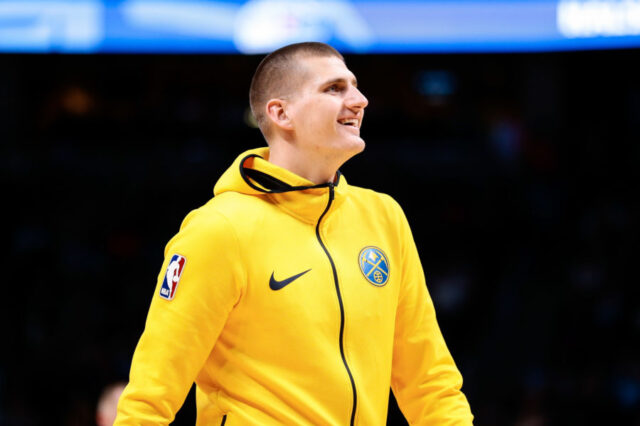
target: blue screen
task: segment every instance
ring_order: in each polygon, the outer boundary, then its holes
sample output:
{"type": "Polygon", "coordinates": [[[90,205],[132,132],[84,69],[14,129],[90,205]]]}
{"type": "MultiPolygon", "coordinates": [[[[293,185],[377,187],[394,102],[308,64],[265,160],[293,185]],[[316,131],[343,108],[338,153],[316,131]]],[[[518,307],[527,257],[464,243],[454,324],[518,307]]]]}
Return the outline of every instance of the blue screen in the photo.
{"type": "Polygon", "coordinates": [[[310,40],[326,42],[347,53],[516,52],[640,47],[640,0],[610,0],[436,1],[376,1],[259,0],[243,1],[168,0],[132,0],[110,1],[84,0],[66,1],[0,0],[0,52],[123,53],[264,53],[293,42],[310,40]]]}

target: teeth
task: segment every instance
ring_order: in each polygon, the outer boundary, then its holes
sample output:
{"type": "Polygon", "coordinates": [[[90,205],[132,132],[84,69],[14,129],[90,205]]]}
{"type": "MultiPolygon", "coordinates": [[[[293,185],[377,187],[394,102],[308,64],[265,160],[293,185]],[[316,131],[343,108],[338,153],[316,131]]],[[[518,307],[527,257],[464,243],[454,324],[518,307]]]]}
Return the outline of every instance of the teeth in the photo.
{"type": "Polygon", "coordinates": [[[346,119],[342,119],[338,122],[344,125],[351,125],[357,127],[358,127],[358,121],[357,119],[350,118],[346,119]]]}

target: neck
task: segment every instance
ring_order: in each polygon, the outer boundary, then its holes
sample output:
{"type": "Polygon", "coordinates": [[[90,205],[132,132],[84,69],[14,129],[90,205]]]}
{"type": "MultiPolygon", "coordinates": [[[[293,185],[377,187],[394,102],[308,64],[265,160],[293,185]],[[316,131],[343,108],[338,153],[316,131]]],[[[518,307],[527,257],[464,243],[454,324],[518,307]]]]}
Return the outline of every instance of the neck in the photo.
{"type": "Polygon", "coordinates": [[[302,151],[297,146],[285,143],[269,143],[269,156],[268,161],[273,164],[288,170],[316,184],[331,182],[335,180],[336,173],[341,164],[337,161],[319,156],[315,156],[302,151]]]}

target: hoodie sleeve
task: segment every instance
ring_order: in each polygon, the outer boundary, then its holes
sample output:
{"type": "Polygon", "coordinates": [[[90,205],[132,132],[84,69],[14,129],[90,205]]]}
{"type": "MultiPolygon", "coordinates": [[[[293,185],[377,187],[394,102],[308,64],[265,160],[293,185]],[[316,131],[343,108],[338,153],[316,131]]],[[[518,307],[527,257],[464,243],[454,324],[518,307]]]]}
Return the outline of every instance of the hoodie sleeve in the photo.
{"type": "Polygon", "coordinates": [[[185,219],[178,234],[170,240],[165,250],[165,257],[148,313],[145,329],[136,348],[131,365],[130,380],[120,399],[115,425],[166,425],[173,421],[176,413],[182,405],[195,379],[209,355],[223,327],[230,312],[241,296],[245,278],[240,259],[239,244],[233,229],[225,217],[206,206],[189,214],[185,219]],[[178,283],[171,301],[161,296],[165,276],[178,283]],[[184,257],[182,269],[178,265],[184,257]]]}
{"type": "Polygon", "coordinates": [[[400,408],[410,425],[472,425],[473,417],[465,395],[461,392],[462,378],[449,352],[437,323],[434,306],[427,289],[423,271],[414,240],[405,216],[398,206],[401,225],[399,235],[403,240],[402,257],[402,288],[400,292],[397,312],[392,371],[392,389],[400,408]]]}

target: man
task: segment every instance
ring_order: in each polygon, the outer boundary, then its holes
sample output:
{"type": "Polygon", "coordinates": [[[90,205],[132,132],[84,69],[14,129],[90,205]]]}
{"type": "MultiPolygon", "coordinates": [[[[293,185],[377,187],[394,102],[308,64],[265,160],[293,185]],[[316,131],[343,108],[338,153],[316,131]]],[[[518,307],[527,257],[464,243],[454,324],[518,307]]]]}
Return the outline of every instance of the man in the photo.
{"type": "Polygon", "coordinates": [[[390,387],[410,424],[469,425],[473,419],[466,399],[460,391],[462,380],[440,333],[410,230],[401,208],[387,195],[348,185],[338,168],[365,147],[359,132],[367,102],[340,53],[322,43],[302,43],[281,48],[266,57],[255,72],[250,91],[251,107],[269,147],[242,153],[216,184],[212,201],[187,215],[178,234],[169,242],[144,331],[133,358],[130,381],[120,401],[116,425],[171,423],[195,379],[199,425],[274,425],[278,424],[385,425],[390,387]]]}

